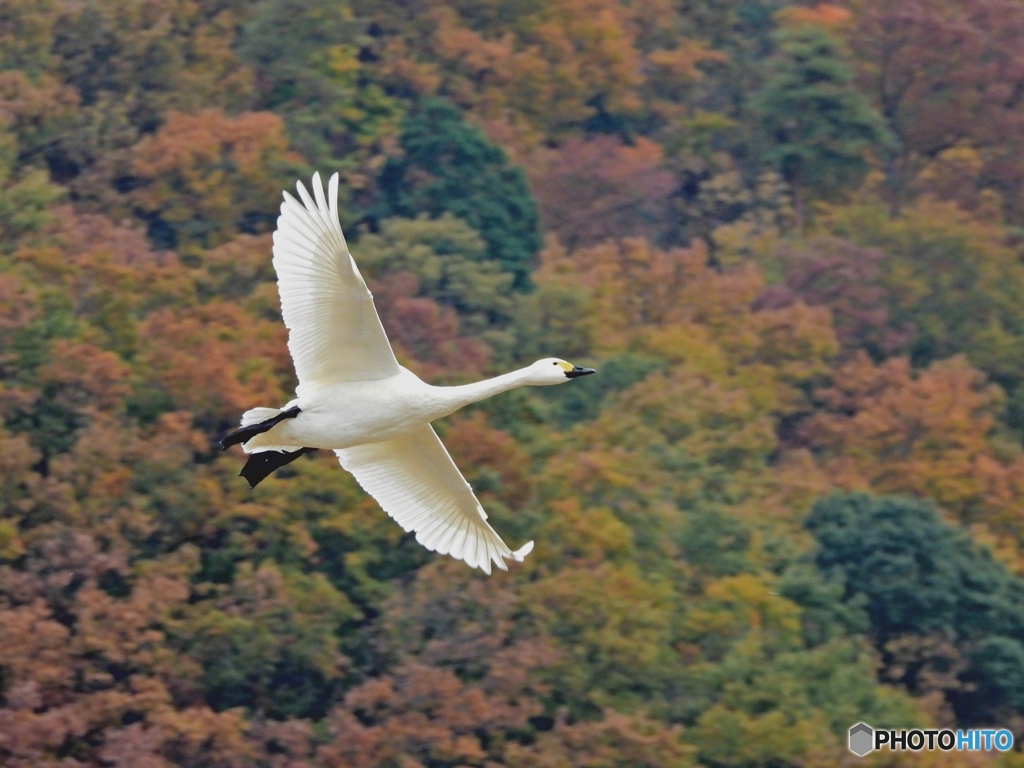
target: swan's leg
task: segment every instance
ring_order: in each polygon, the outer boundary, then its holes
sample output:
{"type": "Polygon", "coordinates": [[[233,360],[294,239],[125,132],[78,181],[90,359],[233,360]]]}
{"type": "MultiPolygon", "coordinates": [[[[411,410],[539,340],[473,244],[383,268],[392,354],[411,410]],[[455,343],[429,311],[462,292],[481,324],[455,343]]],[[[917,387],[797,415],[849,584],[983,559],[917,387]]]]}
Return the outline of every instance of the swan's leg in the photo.
{"type": "Polygon", "coordinates": [[[298,416],[300,412],[299,406],[294,406],[272,418],[256,424],[245,426],[230,434],[220,441],[221,449],[225,450],[233,445],[246,442],[257,435],[268,431],[282,421],[298,416]]]}
{"type": "Polygon", "coordinates": [[[304,447],[297,450],[287,452],[270,450],[251,454],[240,473],[249,483],[251,489],[276,470],[294,461],[302,455],[318,449],[304,447]]]}

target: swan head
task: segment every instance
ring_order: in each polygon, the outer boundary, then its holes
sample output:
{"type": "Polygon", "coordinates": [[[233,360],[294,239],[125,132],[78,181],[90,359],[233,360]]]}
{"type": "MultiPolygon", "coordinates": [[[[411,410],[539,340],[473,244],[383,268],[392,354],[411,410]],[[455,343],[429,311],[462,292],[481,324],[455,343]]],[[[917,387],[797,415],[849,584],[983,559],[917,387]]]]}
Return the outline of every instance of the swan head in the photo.
{"type": "Polygon", "coordinates": [[[530,374],[526,383],[536,386],[545,386],[565,383],[571,379],[595,373],[594,369],[581,367],[557,358],[547,358],[536,361],[528,369],[530,374]]]}

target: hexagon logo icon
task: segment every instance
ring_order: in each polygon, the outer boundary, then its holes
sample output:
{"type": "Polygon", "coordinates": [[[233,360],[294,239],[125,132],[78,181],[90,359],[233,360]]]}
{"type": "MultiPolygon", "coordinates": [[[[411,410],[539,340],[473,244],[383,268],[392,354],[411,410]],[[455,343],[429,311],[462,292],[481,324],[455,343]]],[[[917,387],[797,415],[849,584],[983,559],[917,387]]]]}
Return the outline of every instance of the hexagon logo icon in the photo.
{"type": "Polygon", "coordinates": [[[848,742],[849,750],[856,755],[863,757],[873,751],[873,728],[862,722],[860,722],[849,729],[849,740],[848,742]]]}

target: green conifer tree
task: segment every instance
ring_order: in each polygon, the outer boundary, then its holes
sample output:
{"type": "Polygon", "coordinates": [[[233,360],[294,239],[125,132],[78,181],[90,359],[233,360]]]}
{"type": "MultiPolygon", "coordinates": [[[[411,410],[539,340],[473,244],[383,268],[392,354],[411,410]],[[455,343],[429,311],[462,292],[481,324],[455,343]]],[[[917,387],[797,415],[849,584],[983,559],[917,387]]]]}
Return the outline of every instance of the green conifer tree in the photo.
{"type": "MultiPolygon", "coordinates": [[[[930,502],[902,497],[872,497],[863,493],[835,493],[815,504],[805,524],[818,541],[816,564],[821,571],[845,587],[845,599],[863,603],[871,622],[872,632],[885,657],[900,638],[942,637],[951,639],[966,664],[958,679],[964,686],[953,686],[946,694],[958,717],[965,722],[985,722],[999,706],[1008,705],[1020,711],[1024,704],[1024,580],[1012,574],[987,551],[974,545],[967,533],[944,522],[930,502]]],[[[905,667],[901,681],[912,689],[921,684],[920,677],[928,659],[905,667]]]]}
{"type": "Polygon", "coordinates": [[[379,185],[383,198],[384,215],[415,216],[423,212],[436,218],[446,211],[465,221],[482,236],[488,247],[488,255],[515,277],[514,288],[523,289],[529,285],[530,262],[541,246],[536,204],[521,168],[510,166],[503,150],[488,140],[479,129],[463,120],[457,108],[444,101],[429,98],[405,117],[400,142],[405,155],[389,160],[381,171],[379,185]]]}
{"type": "Polygon", "coordinates": [[[255,107],[275,112],[285,120],[291,144],[313,168],[325,173],[341,170],[344,193],[353,194],[344,188],[368,171],[366,164],[381,152],[380,142],[397,134],[403,104],[387,94],[360,57],[367,21],[354,17],[347,5],[330,0],[264,0],[253,7],[250,20],[240,32],[238,51],[241,59],[253,67],[256,77],[255,107]]]}
{"type": "Polygon", "coordinates": [[[798,231],[803,231],[804,197],[807,191],[822,195],[841,191],[860,182],[869,168],[867,153],[873,148],[883,148],[892,141],[881,117],[854,85],[852,70],[843,57],[839,42],[824,29],[804,24],[798,27],[782,29],[773,35],[778,50],[773,58],[774,74],[751,98],[750,105],[768,143],[767,158],[776,165],[792,190],[798,231]]]}

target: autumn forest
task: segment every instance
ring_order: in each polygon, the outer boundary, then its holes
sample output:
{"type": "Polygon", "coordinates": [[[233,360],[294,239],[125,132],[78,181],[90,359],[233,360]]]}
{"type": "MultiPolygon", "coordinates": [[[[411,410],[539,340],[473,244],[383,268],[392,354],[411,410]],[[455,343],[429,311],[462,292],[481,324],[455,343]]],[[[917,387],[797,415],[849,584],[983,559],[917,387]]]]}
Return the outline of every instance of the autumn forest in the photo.
{"type": "MultiPolygon", "coordinates": [[[[846,730],[860,719],[878,727],[1007,728],[1024,739],[1024,2],[1017,0],[124,0],[0,0],[0,766],[14,768],[825,768],[851,765],[846,730]],[[435,425],[506,542],[538,542],[526,562],[490,576],[418,546],[325,451],[305,455],[252,490],[239,475],[243,453],[216,447],[248,407],[285,404],[296,386],[271,263],[271,236],[283,190],[316,171],[341,174],[340,218],[400,362],[433,384],[462,384],[554,355],[600,371],[564,387],[518,389],[469,408],[435,425]]],[[[886,753],[865,760],[874,766],[1024,766],[1017,747],[1005,753],[886,753]]]]}

